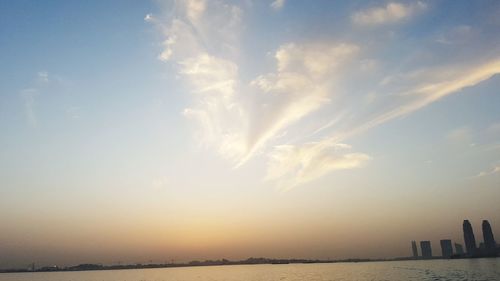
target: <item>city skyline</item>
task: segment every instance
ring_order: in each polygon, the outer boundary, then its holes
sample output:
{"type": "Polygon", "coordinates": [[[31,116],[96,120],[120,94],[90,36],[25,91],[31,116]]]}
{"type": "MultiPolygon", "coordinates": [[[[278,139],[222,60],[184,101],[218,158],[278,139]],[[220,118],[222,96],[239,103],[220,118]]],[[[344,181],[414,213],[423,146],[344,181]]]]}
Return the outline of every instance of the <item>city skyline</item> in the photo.
{"type": "Polygon", "coordinates": [[[437,255],[433,254],[432,245],[431,241],[420,241],[420,256],[415,240],[411,240],[411,257],[418,259],[429,259],[438,257],[443,258],[468,258],[491,257],[496,257],[500,255],[500,246],[496,243],[491,226],[488,220],[482,220],[482,233],[483,241],[476,240],[472,225],[468,219],[464,220],[462,225],[463,233],[463,240],[465,245],[466,251],[464,252],[462,244],[450,239],[442,239],[439,241],[441,255],[437,255]]]}
{"type": "Polygon", "coordinates": [[[463,244],[463,218],[470,220],[476,243],[492,244],[489,233],[500,235],[500,74],[500,1],[331,1],[269,0],[61,1],[0,1],[0,226],[0,269],[33,264],[128,263],[170,260],[182,261],[218,259],[243,260],[249,257],[328,259],[405,257],[413,253],[409,242],[430,241],[433,255],[441,255],[440,240],[463,244]]]}

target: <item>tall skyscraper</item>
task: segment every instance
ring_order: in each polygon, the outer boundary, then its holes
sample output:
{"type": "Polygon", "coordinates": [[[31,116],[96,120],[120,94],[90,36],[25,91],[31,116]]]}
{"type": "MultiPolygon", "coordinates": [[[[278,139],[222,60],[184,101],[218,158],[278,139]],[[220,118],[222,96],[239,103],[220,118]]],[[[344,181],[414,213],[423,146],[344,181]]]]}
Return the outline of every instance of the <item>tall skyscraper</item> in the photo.
{"type": "Polygon", "coordinates": [[[494,239],[493,233],[490,225],[488,221],[489,220],[483,220],[482,223],[482,227],[484,242],[486,250],[490,252],[496,250],[496,243],[494,239]]]}
{"type": "Polygon", "coordinates": [[[461,255],[463,255],[464,254],[463,247],[461,244],[455,243],[455,250],[456,254],[461,255]]]}
{"type": "Polygon", "coordinates": [[[446,239],[444,240],[440,240],[441,249],[443,258],[450,258],[453,254],[452,240],[446,239]]]}
{"type": "Polygon", "coordinates": [[[466,248],[467,254],[472,255],[476,254],[477,250],[476,242],[475,239],[472,227],[469,221],[464,219],[463,226],[464,240],[466,248]]]}
{"type": "Polygon", "coordinates": [[[416,257],[414,258],[418,257],[418,251],[416,241],[412,241],[411,244],[412,242],[412,249],[413,257],[416,257]]]}
{"type": "Polygon", "coordinates": [[[431,245],[430,241],[422,241],[420,242],[422,257],[425,258],[432,258],[432,252],[431,245]]]}

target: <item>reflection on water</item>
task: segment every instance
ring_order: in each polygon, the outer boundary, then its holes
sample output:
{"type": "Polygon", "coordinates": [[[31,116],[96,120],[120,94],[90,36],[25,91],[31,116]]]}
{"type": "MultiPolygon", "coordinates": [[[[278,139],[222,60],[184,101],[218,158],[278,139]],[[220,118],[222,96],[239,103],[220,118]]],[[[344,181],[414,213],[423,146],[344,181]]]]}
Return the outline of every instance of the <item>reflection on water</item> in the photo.
{"type": "Polygon", "coordinates": [[[249,281],[297,281],[301,280],[336,281],[346,281],[350,280],[363,281],[369,281],[432,280],[489,280],[493,281],[500,280],[500,258],[485,259],[441,260],[352,263],[320,264],[255,265],[221,266],[178,268],[156,269],[143,269],[108,271],[62,272],[0,274],[0,281],[8,281],[12,280],[21,281],[27,280],[40,281],[165,281],[171,280],[180,281],[234,281],[238,280],[249,281]]]}

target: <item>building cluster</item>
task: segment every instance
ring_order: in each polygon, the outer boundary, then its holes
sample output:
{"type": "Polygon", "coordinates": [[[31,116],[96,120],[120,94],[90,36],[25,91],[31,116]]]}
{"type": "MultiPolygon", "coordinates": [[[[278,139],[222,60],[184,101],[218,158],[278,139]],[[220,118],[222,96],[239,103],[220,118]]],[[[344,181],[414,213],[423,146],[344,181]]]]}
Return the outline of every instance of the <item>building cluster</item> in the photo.
{"type": "MultiPolygon", "coordinates": [[[[452,244],[452,240],[448,239],[440,240],[441,254],[441,258],[450,258],[454,257],[458,258],[463,257],[488,257],[500,255],[500,249],[495,240],[490,224],[487,220],[483,220],[482,225],[483,241],[477,246],[471,223],[467,220],[464,220],[463,225],[463,231],[465,246],[465,253],[463,246],[457,243],[452,244]]],[[[421,256],[418,253],[418,249],[416,241],[411,241],[413,258],[418,258],[429,259],[435,257],[432,252],[431,241],[420,241],[421,256]]]]}

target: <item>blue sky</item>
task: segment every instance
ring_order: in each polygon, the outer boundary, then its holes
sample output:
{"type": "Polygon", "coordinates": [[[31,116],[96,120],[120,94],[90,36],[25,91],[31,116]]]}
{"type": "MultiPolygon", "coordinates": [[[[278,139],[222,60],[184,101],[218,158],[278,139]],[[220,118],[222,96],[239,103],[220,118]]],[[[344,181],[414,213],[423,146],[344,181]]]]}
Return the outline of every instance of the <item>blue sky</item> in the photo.
{"type": "Polygon", "coordinates": [[[490,219],[494,230],[499,233],[500,163],[500,77],[499,3],[492,1],[351,1],[183,1],[100,1],[78,2],[0,1],[0,219],[8,230],[0,235],[0,266],[18,265],[35,259],[43,263],[129,260],[172,257],[179,259],[261,256],[292,257],[381,257],[407,255],[409,240],[452,238],[461,243],[460,222],[469,217],[477,227],[482,219],[490,219]],[[381,223],[386,229],[353,248],[346,247],[353,233],[362,233],[381,223]]]}

